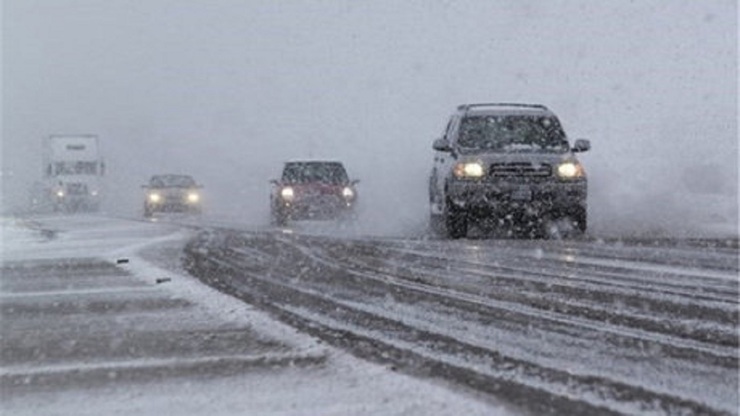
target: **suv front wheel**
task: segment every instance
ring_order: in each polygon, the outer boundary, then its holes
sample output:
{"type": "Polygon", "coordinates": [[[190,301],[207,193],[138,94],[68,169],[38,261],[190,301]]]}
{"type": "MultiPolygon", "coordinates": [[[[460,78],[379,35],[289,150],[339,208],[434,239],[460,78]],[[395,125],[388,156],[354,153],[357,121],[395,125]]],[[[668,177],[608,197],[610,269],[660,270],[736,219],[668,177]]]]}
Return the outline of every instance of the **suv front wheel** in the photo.
{"type": "Polygon", "coordinates": [[[586,231],[587,227],[587,210],[583,207],[579,207],[576,211],[573,219],[576,227],[583,235],[586,231]]]}
{"type": "Polygon", "coordinates": [[[447,236],[454,239],[464,238],[467,234],[468,228],[468,217],[465,212],[457,208],[448,200],[445,204],[444,214],[445,228],[447,236]]]}
{"type": "Polygon", "coordinates": [[[274,209],[272,213],[271,212],[272,220],[273,224],[279,226],[286,226],[288,222],[288,215],[280,209],[274,209]]]}

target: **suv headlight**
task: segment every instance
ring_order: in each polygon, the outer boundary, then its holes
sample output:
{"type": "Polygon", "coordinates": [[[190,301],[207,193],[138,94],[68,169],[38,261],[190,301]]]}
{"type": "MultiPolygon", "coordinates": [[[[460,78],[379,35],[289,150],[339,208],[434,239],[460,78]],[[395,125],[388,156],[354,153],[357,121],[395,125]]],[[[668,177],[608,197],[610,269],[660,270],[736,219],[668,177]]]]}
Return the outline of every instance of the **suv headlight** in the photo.
{"type": "Polygon", "coordinates": [[[155,192],[148,194],[148,198],[150,202],[155,203],[160,202],[161,198],[161,196],[157,193],[153,193],[155,192]]]}
{"type": "Polygon", "coordinates": [[[281,197],[286,201],[291,201],[293,200],[295,196],[293,188],[289,187],[284,187],[280,192],[281,197]]]}
{"type": "Polygon", "coordinates": [[[195,203],[199,202],[200,198],[199,194],[195,192],[191,192],[187,194],[187,199],[189,203],[195,203]]]}
{"type": "Polygon", "coordinates": [[[484,174],[484,169],[482,164],[478,162],[465,162],[456,164],[453,171],[454,175],[459,178],[481,178],[484,174]]]}
{"type": "Polygon", "coordinates": [[[560,178],[568,179],[572,179],[584,177],[585,173],[583,168],[581,164],[576,162],[565,162],[558,165],[557,169],[557,173],[560,178]]]}

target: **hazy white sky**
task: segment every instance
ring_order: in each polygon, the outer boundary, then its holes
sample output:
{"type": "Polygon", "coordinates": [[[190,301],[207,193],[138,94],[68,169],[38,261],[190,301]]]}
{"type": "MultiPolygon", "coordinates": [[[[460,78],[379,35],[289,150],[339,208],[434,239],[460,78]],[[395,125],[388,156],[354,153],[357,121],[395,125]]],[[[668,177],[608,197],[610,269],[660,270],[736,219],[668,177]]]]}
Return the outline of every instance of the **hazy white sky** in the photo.
{"type": "Polygon", "coordinates": [[[604,223],[618,216],[625,226],[650,227],[663,221],[702,221],[737,209],[737,116],[738,14],[736,1],[641,0],[626,2],[582,0],[416,1],[352,1],[161,0],[3,0],[3,126],[2,130],[3,200],[6,207],[20,204],[30,183],[40,176],[40,139],[49,133],[99,133],[109,165],[112,207],[134,213],[141,201],[139,185],[151,174],[169,171],[192,173],[207,186],[213,211],[258,217],[260,222],[267,209],[267,183],[284,159],[325,156],[345,160],[352,175],[359,178],[372,220],[398,225],[426,217],[426,179],[431,163],[431,141],[439,134],[450,111],[459,103],[481,101],[518,101],[544,103],[559,114],[571,138],[591,138],[594,150],[582,158],[591,177],[591,214],[604,223]],[[728,196],[735,206],[688,212],[685,207],[699,191],[728,196]],[[705,187],[694,178],[707,175],[711,184],[705,187]]]}

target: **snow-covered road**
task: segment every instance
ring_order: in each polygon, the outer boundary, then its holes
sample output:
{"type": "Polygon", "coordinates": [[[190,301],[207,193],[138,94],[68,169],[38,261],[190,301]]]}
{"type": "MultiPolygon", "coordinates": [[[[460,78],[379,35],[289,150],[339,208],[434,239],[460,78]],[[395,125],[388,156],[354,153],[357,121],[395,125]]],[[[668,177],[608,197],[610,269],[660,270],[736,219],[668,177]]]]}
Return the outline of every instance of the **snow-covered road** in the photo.
{"type": "Polygon", "coordinates": [[[420,373],[483,391],[530,409],[533,413],[578,414],[610,413],[639,414],[738,414],[738,249],[736,240],[548,241],[492,240],[439,241],[419,239],[343,238],[272,230],[258,232],[214,230],[202,233],[187,249],[190,270],[209,284],[259,306],[295,326],[358,354],[412,373],[420,373]]]}
{"type": "Polygon", "coordinates": [[[2,396],[0,411],[3,415],[88,415],[113,414],[244,415],[331,415],[522,414],[517,408],[503,404],[468,389],[451,389],[447,382],[420,379],[393,371],[387,366],[365,362],[284,325],[251,306],[203,285],[180,268],[182,247],[193,231],[175,224],[147,223],[93,216],[64,216],[27,219],[2,219],[2,289],[0,297],[2,316],[2,338],[0,342],[0,384],[2,396]]]}

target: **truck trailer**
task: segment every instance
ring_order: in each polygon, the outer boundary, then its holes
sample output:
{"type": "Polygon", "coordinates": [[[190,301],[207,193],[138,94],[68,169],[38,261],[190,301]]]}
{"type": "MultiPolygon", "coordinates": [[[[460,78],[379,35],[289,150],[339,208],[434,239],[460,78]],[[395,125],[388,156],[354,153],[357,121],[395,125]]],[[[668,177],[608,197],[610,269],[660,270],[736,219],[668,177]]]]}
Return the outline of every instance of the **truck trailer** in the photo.
{"type": "Polygon", "coordinates": [[[103,195],[103,178],[105,174],[105,164],[101,155],[98,136],[91,134],[75,134],[71,135],[52,135],[44,139],[43,150],[43,180],[37,185],[38,189],[35,193],[36,208],[47,209],[57,212],[92,212],[99,211],[103,195]]]}

